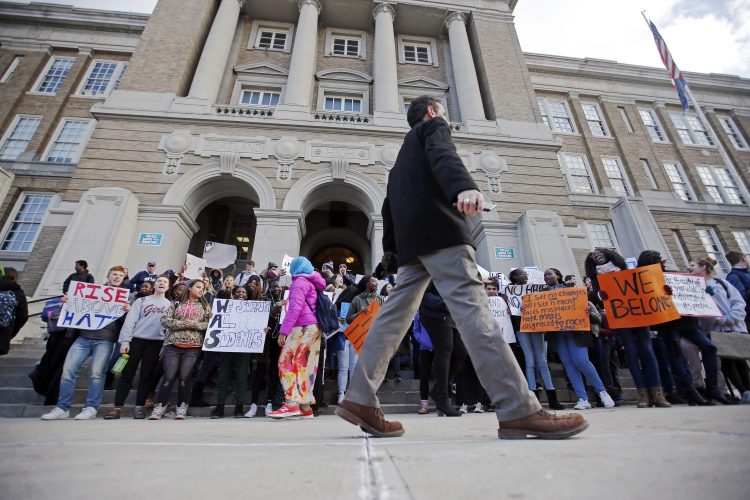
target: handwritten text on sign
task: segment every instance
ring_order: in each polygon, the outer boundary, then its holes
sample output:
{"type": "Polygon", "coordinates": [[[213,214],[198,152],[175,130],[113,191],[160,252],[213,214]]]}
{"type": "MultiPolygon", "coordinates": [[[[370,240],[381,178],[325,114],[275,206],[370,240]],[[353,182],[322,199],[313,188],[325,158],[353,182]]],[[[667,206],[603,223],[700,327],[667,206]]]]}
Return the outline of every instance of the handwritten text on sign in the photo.
{"type": "Polygon", "coordinates": [[[606,311],[609,328],[626,328],[655,325],[680,318],[671,296],[666,293],[664,276],[659,263],[650,266],[599,275],[598,279],[606,311]]]}
{"type": "Polygon", "coordinates": [[[529,294],[544,291],[547,286],[539,284],[528,284],[524,285],[508,285],[505,290],[512,316],[521,316],[522,296],[529,294]]]}
{"type": "Polygon", "coordinates": [[[222,352],[251,353],[263,353],[266,334],[264,330],[267,326],[271,303],[267,301],[247,301],[223,299],[215,299],[212,305],[213,315],[210,320],[203,346],[203,351],[222,352]]]}
{"type": "Polygon", "coordinates": [[[488,297],[489,301],[490,312],[497,322],[500,327],[502,336],[508,344],[516,342],[516,338],[514,332],[511,320],[511,315],[508,306],[503,298],[498,296],[491,296],[493,297],[488,297]]]}
{"type": "Polygon", "coordinates": [[[706,285],[704,276],[684,274],[664,273],[665,283],[672,288],[672,298],[677,309],[681,315],[685,316],[708,317],[715,317],[720,318],[722,315],[713,299],[706,292],[706,285]]]}
{"type": "Polygon", "coordinates": [[[527,295],[523,298],[524,308],[520,330],[526,332],[577,331],[590,331],[590,320],[587,308],[588,303],[587,292],[586,288],[562,288],[554,290],[527,295]]]}
{"type": "Polygon", "coordinates": [[[98,330],[118,319],[125,313],[125,307],[128,303],[129,289],[103,285],[71,281],[69,289],[67,302],[63,305],[57,324],[58,327],[88,330],[98,330]]]}

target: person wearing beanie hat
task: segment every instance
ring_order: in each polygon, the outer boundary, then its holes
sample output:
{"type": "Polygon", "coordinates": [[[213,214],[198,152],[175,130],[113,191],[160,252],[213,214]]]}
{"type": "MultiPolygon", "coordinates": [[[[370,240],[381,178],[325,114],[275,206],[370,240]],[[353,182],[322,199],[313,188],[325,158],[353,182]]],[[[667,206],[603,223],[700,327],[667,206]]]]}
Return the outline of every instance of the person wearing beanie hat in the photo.
{"type": "Polygon", "coordinates": [[[313,412],[311,405],[315,403],[313,389],[318,367],[322,335],[316,320],[317,292],[325,289],[326,283],[322,276],[315,271],[310,261],[304,257],[296,257],[291,261],[290,270],[292,278],[286,315],[279,331],[278,342],[282,349],[278,363],[279,375],[285,398],[285,404],[277,410],[269,413],[269,417],[279,419],[298,416],[305,418],[313,418],[313,412]]]}
{"type": "Polygon", "coordinates": [[[335,277],[334,271],[333,262],[330,261],[323,264],[321,269],[321,273],[328,285],[333,284],[335,277]]]}

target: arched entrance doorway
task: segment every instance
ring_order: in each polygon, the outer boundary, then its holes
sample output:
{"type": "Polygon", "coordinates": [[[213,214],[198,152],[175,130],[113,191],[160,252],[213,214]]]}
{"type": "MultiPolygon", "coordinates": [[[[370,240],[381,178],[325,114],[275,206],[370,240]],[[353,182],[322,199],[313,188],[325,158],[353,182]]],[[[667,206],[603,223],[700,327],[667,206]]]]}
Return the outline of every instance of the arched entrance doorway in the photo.
{"type": "Polygon", "coordinates": [[[196,222],[199,228],[191,240],[187,251],[194,255],[202,255],[206,241],[210,241],[237,246],[237,258],[240,269],[251,256],[255,238],[256,220],[253,210],[257,205],[253,200],[236,196],[217,199],[210,203],[197,215],[196,222]]]}
{"type": "Polygon", "coordinates": [[[339,201],[320,203],[314,209],[310,210],[305,219],[306,235],[301,244],[301,254],[309,256],[314,266],[319,270],[324,262],[333,262],[336,271],[341,263],[345,263],[352,274],[363,274],[373,271],[370,267],[370,241],[367,233],[369,220],[365,214],[355,207],[345,202],[339,201]]]}

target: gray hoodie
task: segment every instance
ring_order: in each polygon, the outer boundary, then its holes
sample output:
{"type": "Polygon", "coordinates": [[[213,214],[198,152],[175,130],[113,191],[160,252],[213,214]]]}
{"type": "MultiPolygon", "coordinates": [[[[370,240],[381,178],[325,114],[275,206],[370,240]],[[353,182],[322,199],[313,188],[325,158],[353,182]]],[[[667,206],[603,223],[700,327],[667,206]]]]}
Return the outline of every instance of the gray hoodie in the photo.
{"type": "Polygon", "coordinates": [[[161,324],[161,319],[171,305],[170,301],[164,297],[158,298],[154,295],[140,298],[134,301],[127,315],[123,326],[119,336],[119,341],[121,345],[128,346],[133,337],[149,340],[158,340],[162,341],[164,338],[164,329],[161,324]]]}

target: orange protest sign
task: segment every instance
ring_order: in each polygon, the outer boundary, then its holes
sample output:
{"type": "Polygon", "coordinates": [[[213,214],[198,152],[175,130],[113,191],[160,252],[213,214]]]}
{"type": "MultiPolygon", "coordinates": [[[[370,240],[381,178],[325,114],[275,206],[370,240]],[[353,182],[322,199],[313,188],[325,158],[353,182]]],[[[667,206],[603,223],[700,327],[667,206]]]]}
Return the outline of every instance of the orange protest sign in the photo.
{"type": "Polygon", "coordinates": [[[366,309],[360,311],[355,318],[344,331],[343,333],[352,344],[358,354],[361,350],[370,327],[381,306],[377,300],[373,300],[366,309]]]}
{"type": "Polygon", "coordinates": [[[575,331],[590,331],[590,320],[587,308],[588,303],[587,290],[583,288],[562,288],[555,290],[535,293],[523,296],[523,305],[522,318],[520,330],[526,332],[575,331]]]}
{"type": "Polygon", "coordinates": [[[599,275],[598,280],[601,290],[600,294],[605,306],[609,328],[628,328],[654,325],[677,319],[680,315],[671,297],[665,290],[665,279],[660,265],[654,265],[599,275]]]}

